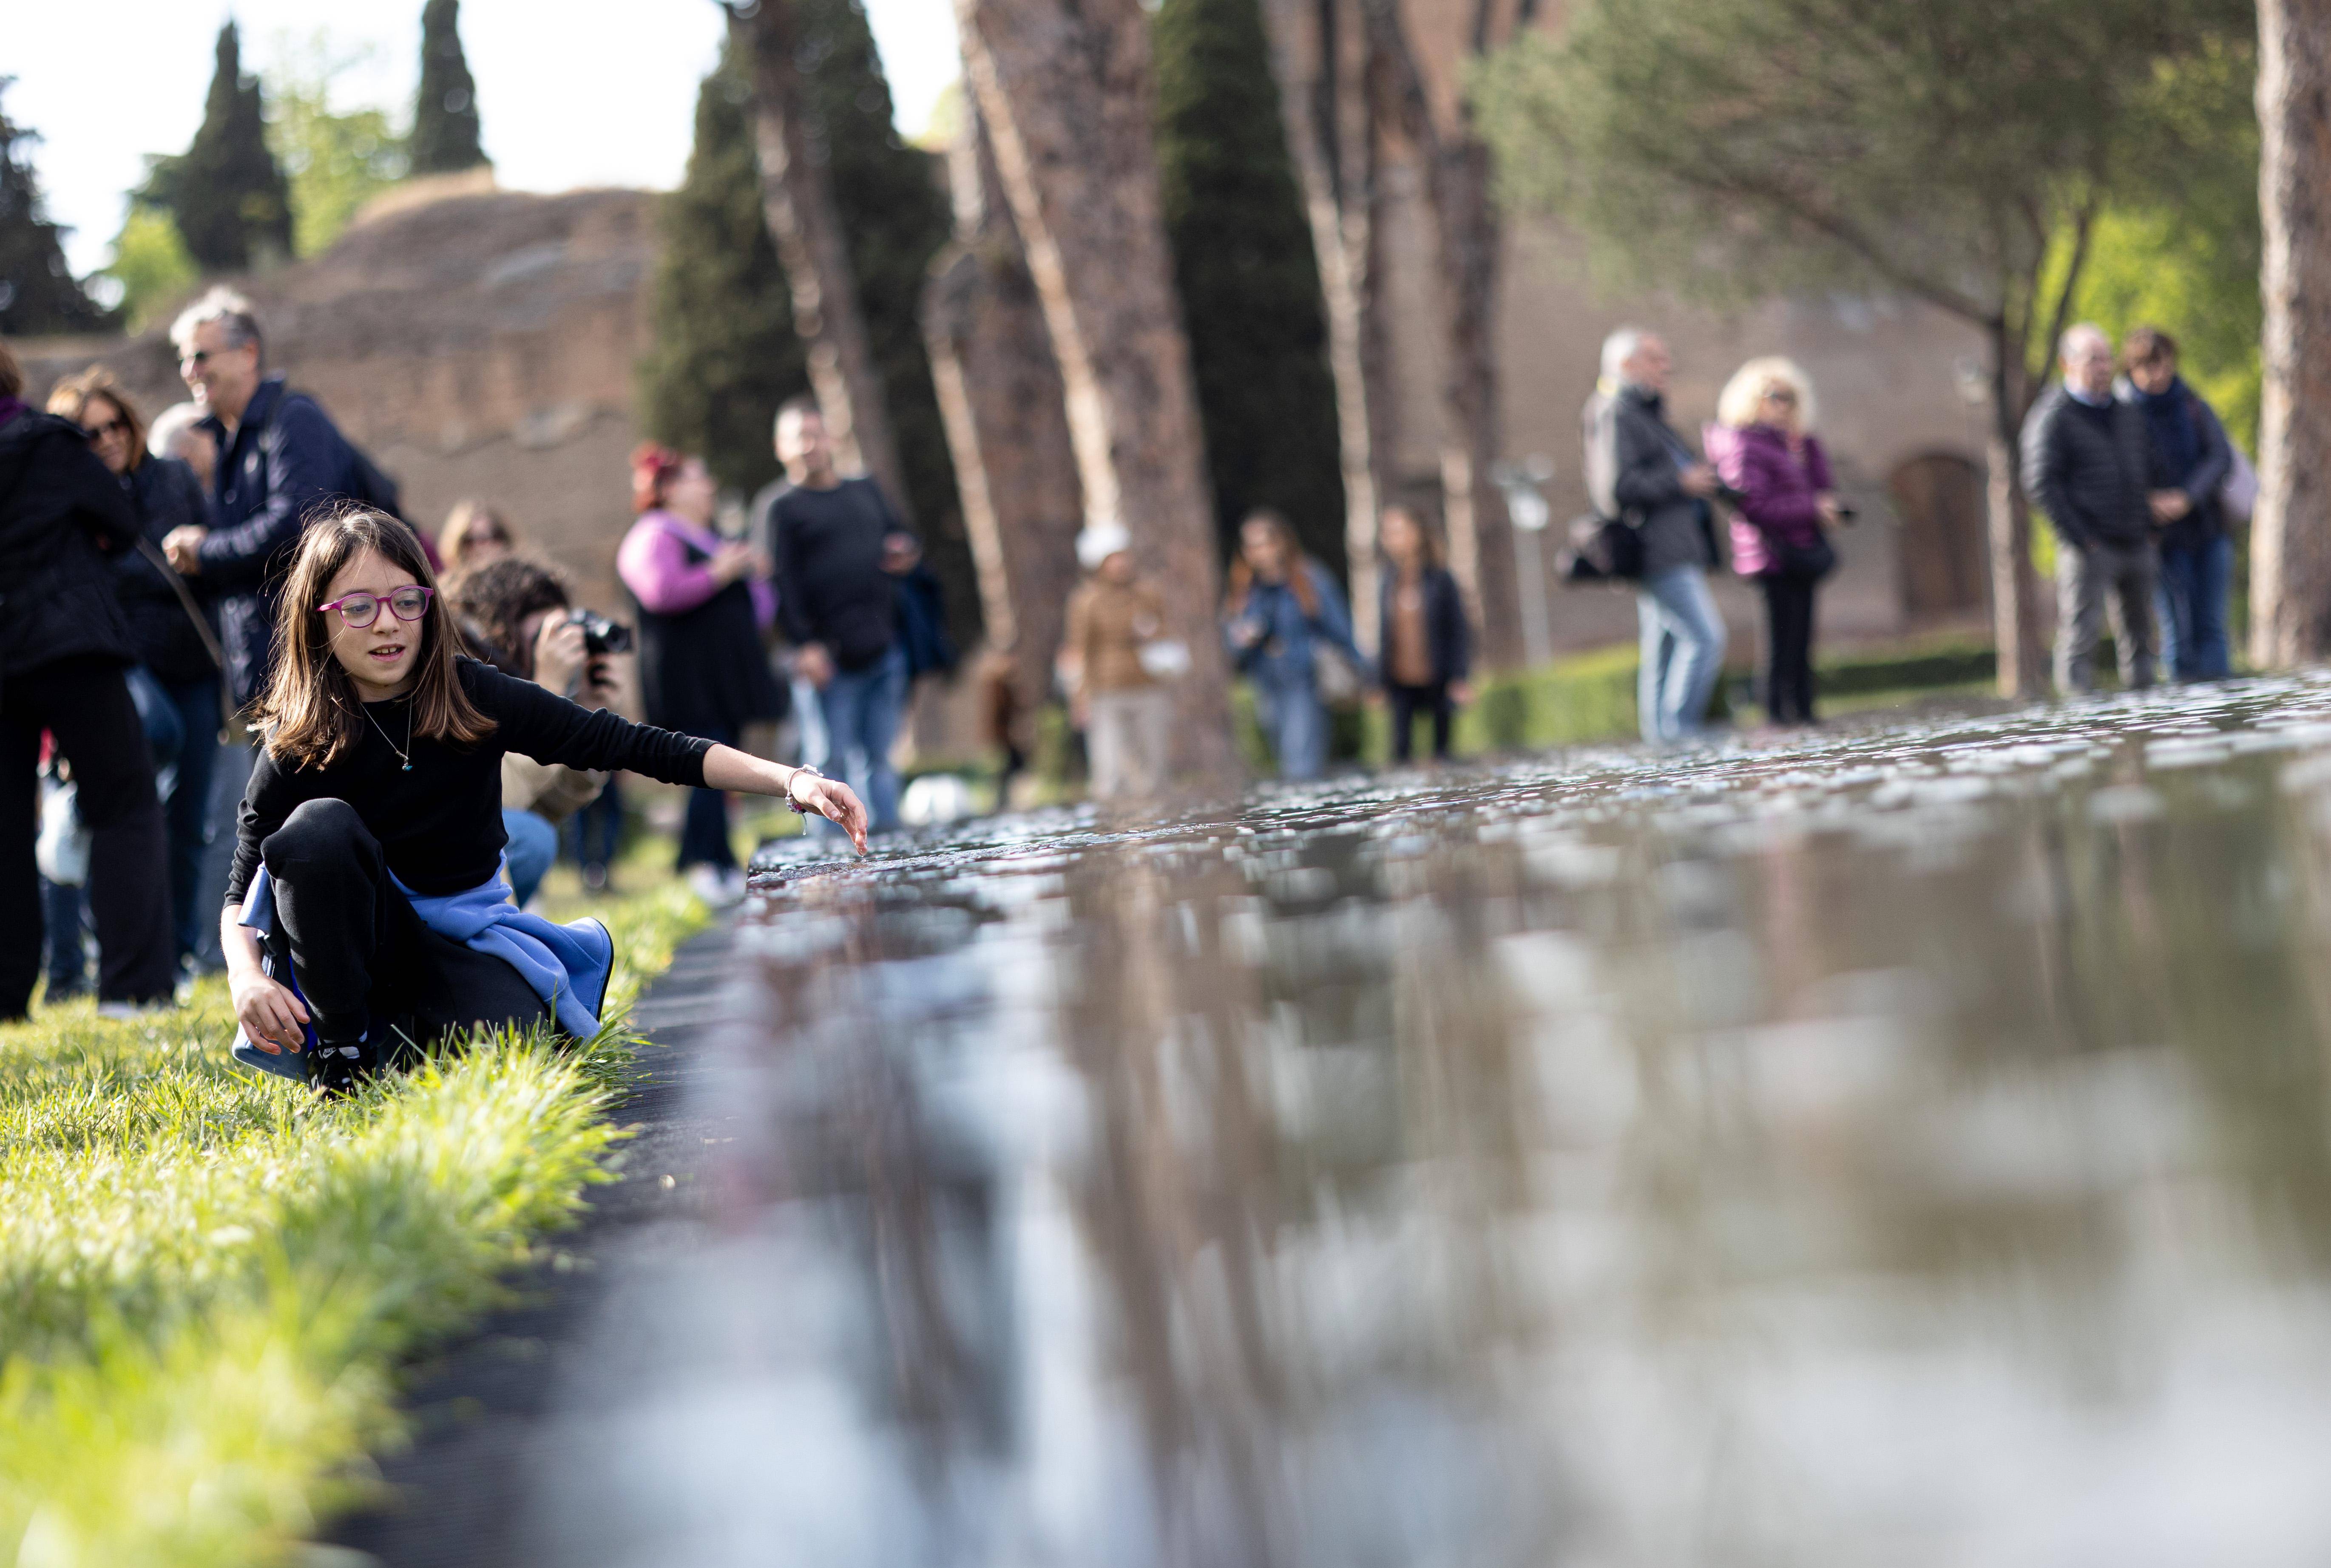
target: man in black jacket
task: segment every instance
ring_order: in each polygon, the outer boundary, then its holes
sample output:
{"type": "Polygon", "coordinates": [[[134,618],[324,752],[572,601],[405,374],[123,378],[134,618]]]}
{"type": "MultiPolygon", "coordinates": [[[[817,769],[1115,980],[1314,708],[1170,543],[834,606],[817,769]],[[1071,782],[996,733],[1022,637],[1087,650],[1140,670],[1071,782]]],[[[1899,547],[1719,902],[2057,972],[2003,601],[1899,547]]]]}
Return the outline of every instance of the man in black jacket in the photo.
{"type": "Polygon", "coordinates": [[[899,636],[896,579],[884,566],[895,538],[912,546],[913,537],[872,479],[839,477],[821,412],[812,398],[797,396],[779,409],[774,440],[788,481],[761,498],[761,541],[775,561],[780,624],[796,649],[795,673],[815,693],[814,715],[804,712],[805,763],[839,771],[865,803],[875,832],[896,828],[899,784],[889,755],[905,711],[910,677],[907,650],[899,636]]]}
{"type": "Polygon", "coordinates": [[[2109,337],[2096,325],[2082,324],[2067,330],[2060,344],[2062,377],[2034,404],[2022,431],[2022,478],[2027,495],[2048,517],[2056,536],[2059,624],[2054,671],[2060,689],[2081,693],[2093,689],[2093,664],[2107,609],[2111,612],[2123,686],[2133,690],[2153,684],[2157,644],[2154,604],[2158,572],[2150,496],[2155,489],[2152,442],[2142,411],[2114,397],[2114,354],[2109,337]]]}
{"type": "Polygon", "coordinates": [[[271,666],[273,626],[280,585],[309,512],[331,497],[357,497],[362,490],[355,451],[313,398],[288,392],[282,374],[263,374],[263,340],[250,302],[229,290],[215,288],[182,313],[172,328],[182,377],[208,415],[200,424],[217,442],[213,526],[180,527],[164,542],[171,564],[184,575],[201,578],[217,596],[233,702],[239,709],[261,693],[271,666]]]}
{"type": "Polygon", "coordinates": [[[1720,488],[1714,470],[1686,445],[1666,421],[1664,397],[1671,360],[1662,338],[1639,328],[1623,327],[1604,339],[1598,388],[1582,413],[1588,495],[1599,517],[1627,522],[1640,537],[1643,559],[1637,592],[1641,652],[1638,685],[1639,720],[1643,739],[1657,743],[1684,740],[1698,732],[1721,671],[1727,633],[1707,583],[1709,569],[1717,564],[1708,501],[1720,488]]]}
{"type": "Polygon", "coordinates": [[[40,736],[47,730],[73,771],[81,822],[90,833],[89,884],[100,948],[100,1012],[119,1017],[170,1001],[175,980],[164,825],[143,729],[124,678],[132,652],[107,555],[135,546],[138,522],[119,484],[88,448],[86,432],[68,421],[30,410],[21,400],[23,375],[5,343],[0,343],[0,1022],[25,1016],[43,951],[43,918],[34,854],[40,736]]]}

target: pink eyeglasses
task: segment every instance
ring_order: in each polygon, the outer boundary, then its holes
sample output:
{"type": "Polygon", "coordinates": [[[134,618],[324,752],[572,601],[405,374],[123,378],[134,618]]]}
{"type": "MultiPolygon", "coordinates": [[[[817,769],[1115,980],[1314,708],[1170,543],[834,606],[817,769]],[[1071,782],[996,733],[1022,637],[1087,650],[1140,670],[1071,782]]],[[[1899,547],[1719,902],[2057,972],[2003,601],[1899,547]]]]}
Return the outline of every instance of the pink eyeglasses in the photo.
{"type": "Polygon", "coordinates": [[[410,623],[423,617],[434,590],[423,585],[409,585],[394,590],[386,598],[363,592],[355,593],[317,607],[319,613],[338,610],[344,624],[352,629],[366,629],[376,620],[380,609],[385,603],[397,620],[410,623]]]}

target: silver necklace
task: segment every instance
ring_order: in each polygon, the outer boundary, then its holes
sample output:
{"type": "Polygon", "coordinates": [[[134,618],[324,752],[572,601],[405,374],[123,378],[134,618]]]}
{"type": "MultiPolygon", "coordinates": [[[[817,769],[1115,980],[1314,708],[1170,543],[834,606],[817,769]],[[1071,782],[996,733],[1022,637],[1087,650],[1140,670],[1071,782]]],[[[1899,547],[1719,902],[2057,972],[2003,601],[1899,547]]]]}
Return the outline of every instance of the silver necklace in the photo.
{"type": "Polygon", "coordinates": [[[408,703],[408,736],[405,748],[398,748],[388,734],[371,715],[368,708],[360,703],[360,708],[367,720],[402,760],[402,771],[412,771],[411,753],[413,719],[412,707],[408,703]]]}

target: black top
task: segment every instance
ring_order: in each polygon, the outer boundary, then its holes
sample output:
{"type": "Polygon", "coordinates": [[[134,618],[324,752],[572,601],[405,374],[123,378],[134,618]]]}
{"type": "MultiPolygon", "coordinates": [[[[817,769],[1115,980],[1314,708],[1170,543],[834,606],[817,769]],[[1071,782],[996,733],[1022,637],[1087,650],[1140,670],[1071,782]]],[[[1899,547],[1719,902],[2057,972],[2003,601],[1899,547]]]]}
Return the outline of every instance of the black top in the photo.
{"type": "Polygon", "coordinates": [[[781,623],[794,643],[822,642],[843,670],[861,670],[879,660],[892,645],[896,616],[895,579],[882,569],[883,541],[890,534],[908,532],[878,487],[870,478],[846,479],[827,490],[794,486],[780,489],[768,503],[765,528],[775,568],[781,623]]]}
{"type": "MultiPolygon", "coordinates": [[[[178,575],[134,548],[116,556],[116,584],[138,659],[160,680],[175,684],[215,679],[220,672],[171,580],[178,575]]],[[[195,473],[183,461],[149,455],[120,482],[137,509],[144,537],[157,548],[171,531],[181,526],[206,526],[208,503],[195,473]]],[[[206,577],[178,578],[206,616],[215,636],[215,614],[206,604],[214,592],[206,577]]]]}
{"type": "Polygon", "coordinates": [[[108,557],[131,546],[137,536],[137,516],[118,480],[89,450],[87,432],[62,418],[33,412],[11,399],[0,398],[0,677],[14,677],[64,659],[97,659],[125,666],[132,658],[128,626],[116,595],[108,557]]]}
{"type": "Polygon", "coordinates": [[[243,802],[226,901],[239,906],[261,861],[261,847],[298,806],[312,799],[335,798],[347,802],[383,846],[388,867],[412,891],[441,897],[479,886],[495,875],[507,838],[501,817],[500,758],[506,751],[583,769],[630,770],[666,783],[701,787],[708,741],[630,723],[610,710],[590,711],[544,689],[463,657],[455,662],[464,690],[498,728],[471,750],[417,736],[408,748],[412,767],[405,771],[396,752],[406,746],[410,698],[367,705],[360,742],[328,768],[286,766],[262,750],[243,802]]]}

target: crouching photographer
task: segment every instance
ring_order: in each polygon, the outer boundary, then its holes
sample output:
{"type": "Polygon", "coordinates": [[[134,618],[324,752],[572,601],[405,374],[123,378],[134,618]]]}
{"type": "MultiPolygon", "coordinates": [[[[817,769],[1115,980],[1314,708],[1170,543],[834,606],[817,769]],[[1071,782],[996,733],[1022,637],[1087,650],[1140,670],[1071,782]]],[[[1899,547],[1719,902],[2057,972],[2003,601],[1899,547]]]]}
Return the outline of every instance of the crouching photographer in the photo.
{"type": "MultiPolygon", "coordinates": [[[[572,604],[565,583],[555,568],[538,560],[514,556],[495,559],[464,575],[452,586],[452,607],[470,654],[516,678],[532,682],[589,709],[611,708],[621,685],[613,662],[631,652],[631,629],[572,604]]],[[[559,823],[597,797],[608,774],[506,752],[501,762],[502,818],[509,839],[506,852],[514,901],[522,908],[530,902],[556,856],[559,823]]]]}

